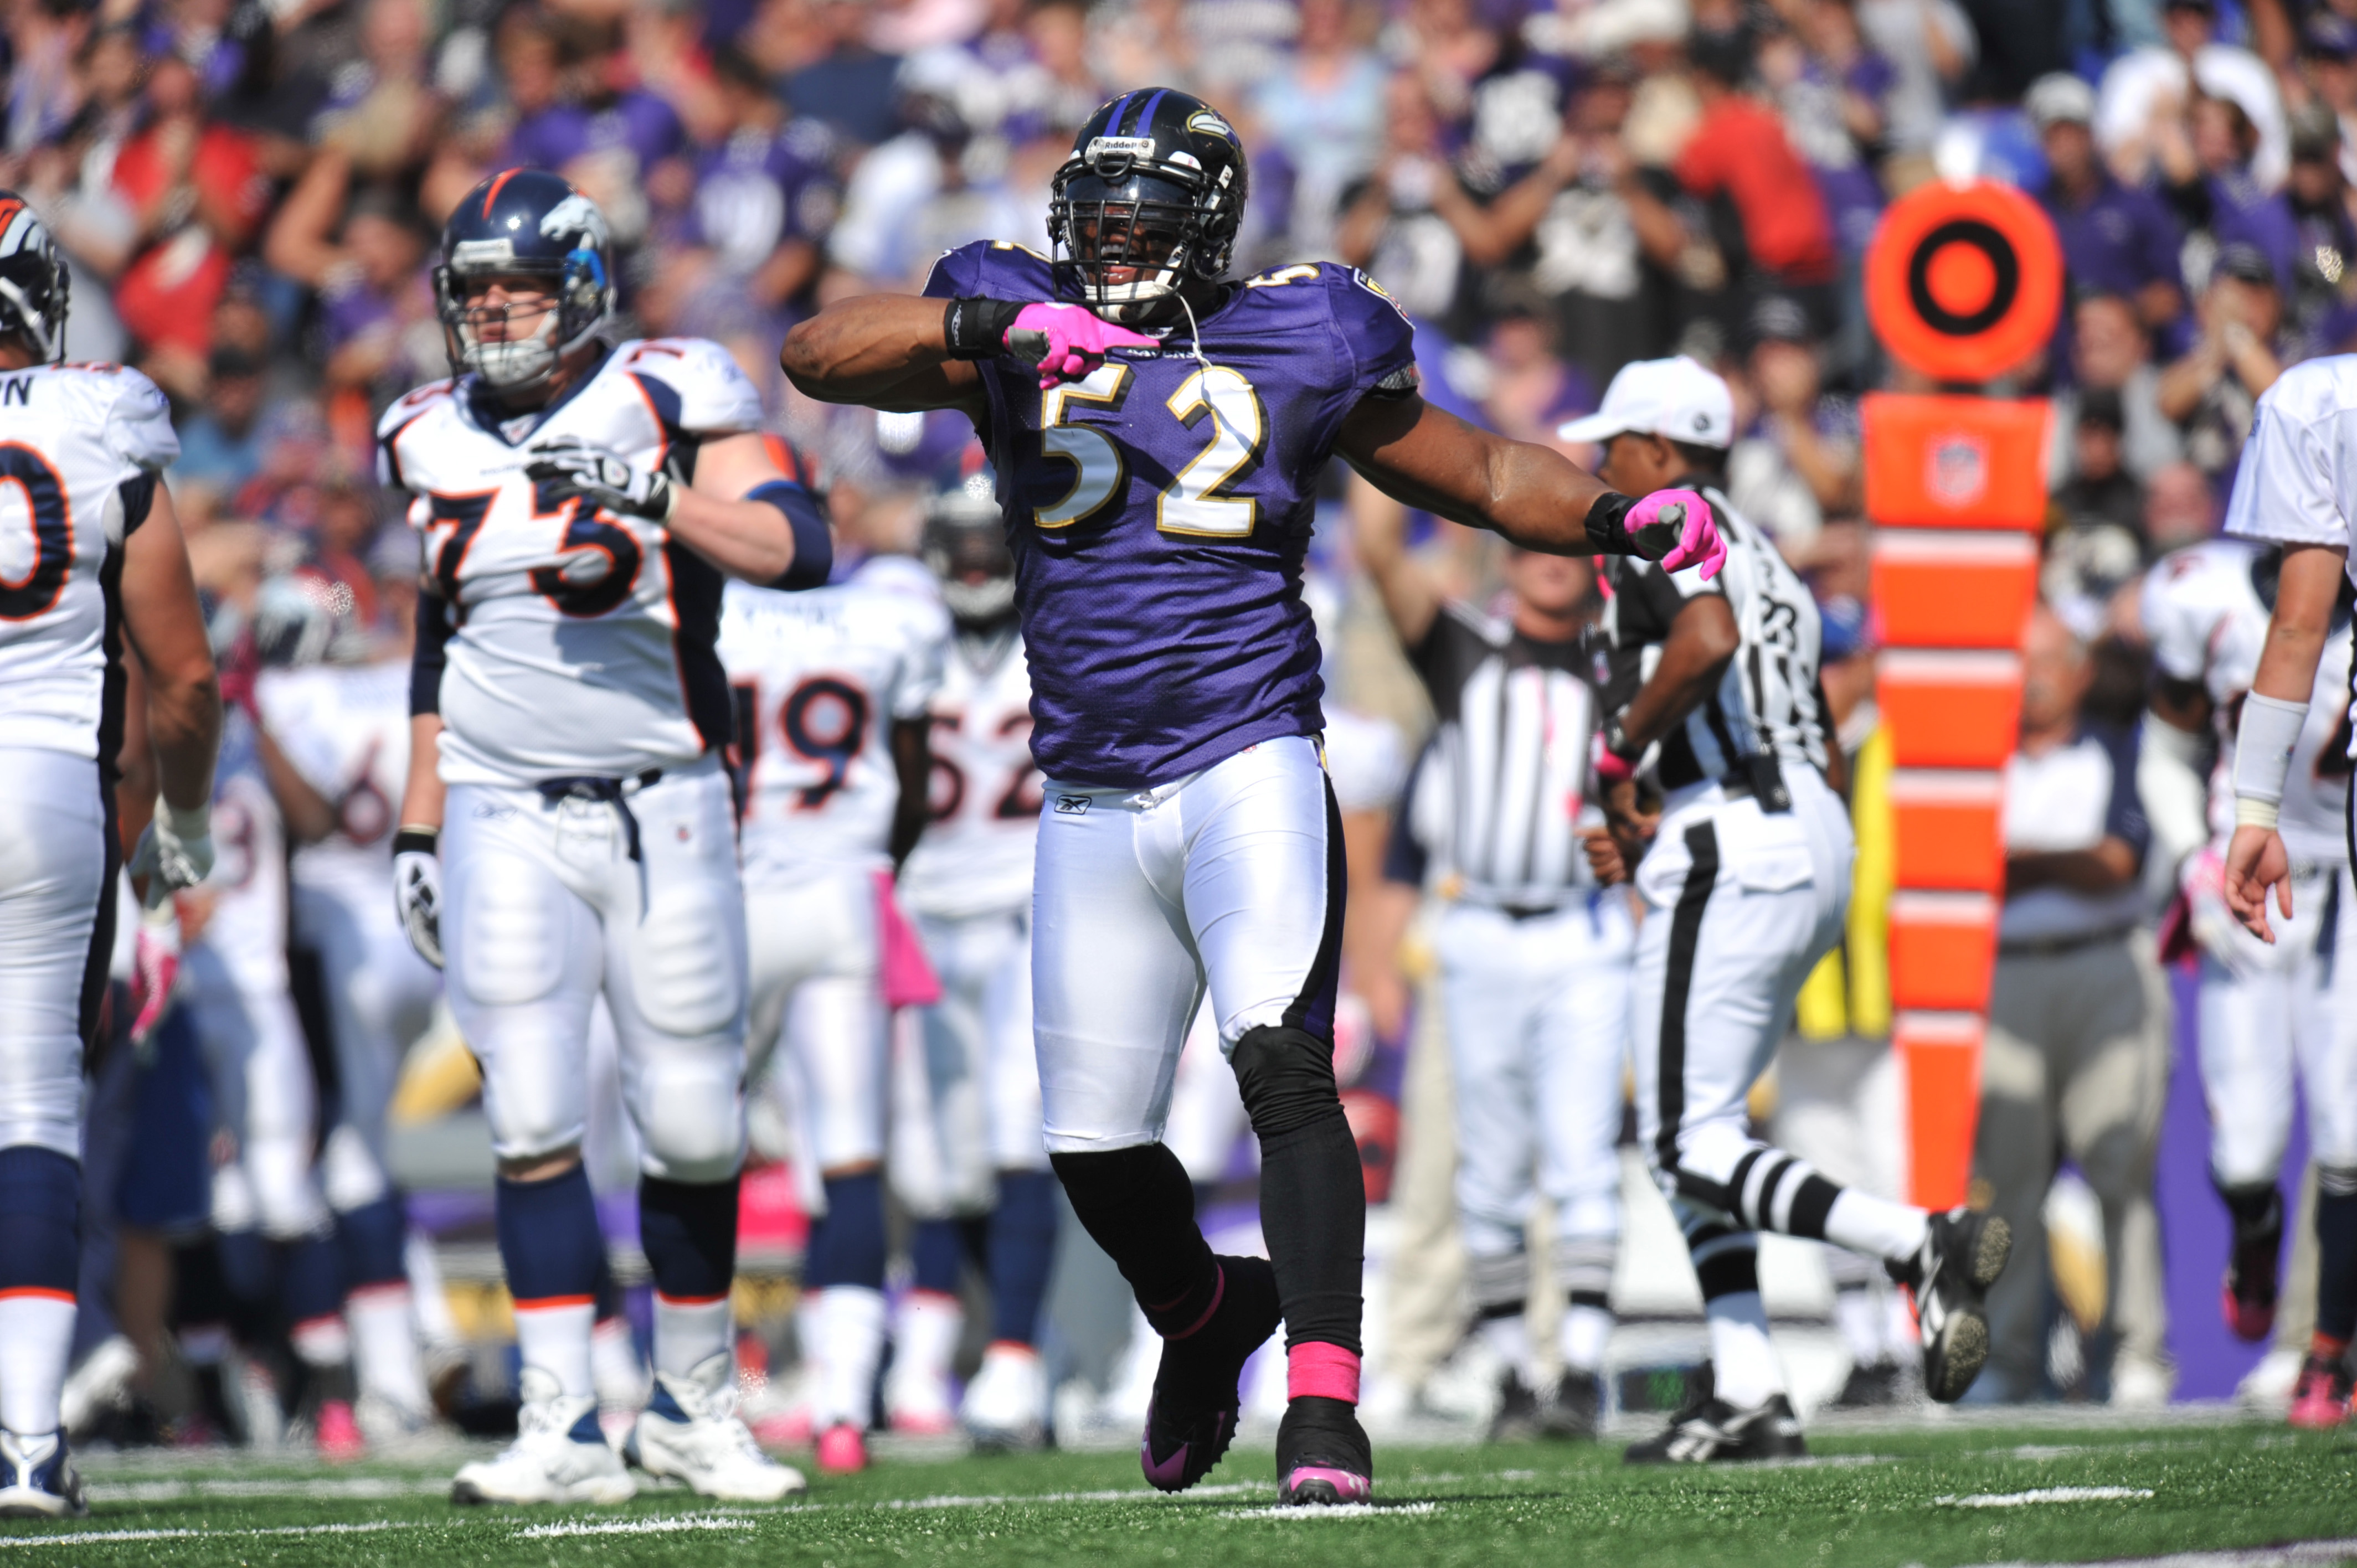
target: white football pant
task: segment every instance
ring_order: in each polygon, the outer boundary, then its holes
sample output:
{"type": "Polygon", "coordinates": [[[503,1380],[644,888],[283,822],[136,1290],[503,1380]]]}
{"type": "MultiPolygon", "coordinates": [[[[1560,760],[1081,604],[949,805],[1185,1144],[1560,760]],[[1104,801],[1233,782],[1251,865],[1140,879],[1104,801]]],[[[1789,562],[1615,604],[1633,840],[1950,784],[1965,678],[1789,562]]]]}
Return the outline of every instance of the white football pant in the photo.
{"type": "Polygon", "coordinates": [[[2357,1170],[2357,1011],[2347,1004],[2357,992],[2356,895],[2348,869],[2331,866],[2293,878],[2294,918],[2287,921],[2271,901],[2268,913],[2278,940],[2272,949],[2236,926],[2225,940],[2214,939],[2201,956],[2199,1005],[2201,1069],[2212,1124],[2212,1171],[2219,1185],[2230,1187],[2276,1182],[2287,1146],[2294,1105],[2294,1073],[2305,1087],[2313,1158],[2326,1169],[2357,1170]]]}
{"type": "Polygon", "coordinates": [[[317,1087],[308,1046],[283,974],[243,976],[211,946],[201,940],[188,949],[178,970],[179,996],[187,1004],[204,1050],[215,1095],[216,1122],[235,1139],[236,1162],[218,1174],[214,1197],[217,1226],[226,1230],[257,1228],[274,1240],[296,1240],[322,1230],[329,1219],[314,1165],[318,1114],[317,1087]]]}
{"type": "Polygon", "coordinates": [[[996,1205],[996,1174],[1005,1170],[1046,1170],[1048,1163],[1041,1126],[1039,1079],[1034,1042],[1028,910],[952,918],[920,918],[916,928],[943,992],[939,1004],[917,1011],[917,1026],[904,1042],[915,1069],[908,1100],[920,1103],[927,1114],[898,1122],[892,1162],[894,1187],[913,1211],[927,1218],[985,1213],[996,1205]]]}
{"type": "Polygon", "coordinates": [[[330,886],[296,884],[291,909],[298,940],[316,952],[332,1026],[338,1074],[339,1120],[321,1155],[322,1174],[328,1203],[339,1213],[361,1208],[385,1197],[392,1187],[386,1162],[387,1117],[404,1054],[428,1026],[441,989],[441,975],[415,952],[382,886],[330,886]]]}
{"type": "Polygon", "coordinates": [[[102,897],[107,889],[107,814],[96,762],[62,752],[27,747],[0,747],[0,773],[8,782],[0,794],[0,1147],[35,1144],[79,1161],[81,1149],[83,989],[90,972],[102,897]]]}
{"type": "Polygon", "coordinates": [[[818,873],[791,886],[755,886],[746,895],[750,951],[752,1073],[755,1080],[770,1067],[769,1091],[780,1099],[793,1130],[798,1192],[810,1214],[825,1212],[822,1173],[880,1163],[886,1149],[888,1071],[887,1014],[881,996],[878,891],[873,873],[856,867],[818,873]]]}

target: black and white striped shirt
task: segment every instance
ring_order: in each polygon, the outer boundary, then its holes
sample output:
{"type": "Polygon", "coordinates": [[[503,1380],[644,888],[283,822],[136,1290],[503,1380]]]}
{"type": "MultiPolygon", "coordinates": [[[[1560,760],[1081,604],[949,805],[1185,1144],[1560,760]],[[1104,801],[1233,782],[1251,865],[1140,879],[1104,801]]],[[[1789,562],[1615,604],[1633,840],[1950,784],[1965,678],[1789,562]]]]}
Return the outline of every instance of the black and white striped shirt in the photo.
{"type": "Polygon", "coordinates": [[[1448,843],[1432,844],[1460,881],[1460,896],[1475,902],[1518,908],[1550,908],[1594,884],[1577,832],[1585,804],[1590,737],[1598,714],[1587,657],[1579,641],[1542,642],[1459,605],[1446,607],[1408,655],[1430,693],[1440,724],[1418,789],[1440,789],[1449,804],[1446,814],[1423,820],[1448,822],[1448,843]]]}
{"type": "Polygon", "coordinates": [[[1605,628],[1610,642],[1605,712],[1621,713],[1652,674],[1676,615],[1689,598],[1716,595],[1729,601],[1741,640],[1719,686],[1658,744],[1655,768],[1664,791],[1736,776],[1751,756],[1772,755],[1784,768],[1827,767],[1826,722],[1819,682],[1822,626],[1814,598],[1766,536],[1734,510],[1719,489],[1685,480],[1710,502],[1728,552],[1726,567],[1706,584],[1692,570],[1671,575],[1635,556],[1612,557],[1605,628]]]}

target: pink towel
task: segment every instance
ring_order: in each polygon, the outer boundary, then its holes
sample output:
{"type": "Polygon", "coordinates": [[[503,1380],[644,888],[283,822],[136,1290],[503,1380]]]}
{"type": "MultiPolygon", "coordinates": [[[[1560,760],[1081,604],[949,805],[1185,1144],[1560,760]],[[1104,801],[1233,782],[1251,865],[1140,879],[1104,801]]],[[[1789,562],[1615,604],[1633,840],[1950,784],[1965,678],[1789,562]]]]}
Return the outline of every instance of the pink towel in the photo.
{"type": "Polygon", "coordinates": [[[942,989],[916,933],[898,907],[891,871],[876,872],[881,990],[887,1008],[929,1005],[940,1002],[942,989]]]}

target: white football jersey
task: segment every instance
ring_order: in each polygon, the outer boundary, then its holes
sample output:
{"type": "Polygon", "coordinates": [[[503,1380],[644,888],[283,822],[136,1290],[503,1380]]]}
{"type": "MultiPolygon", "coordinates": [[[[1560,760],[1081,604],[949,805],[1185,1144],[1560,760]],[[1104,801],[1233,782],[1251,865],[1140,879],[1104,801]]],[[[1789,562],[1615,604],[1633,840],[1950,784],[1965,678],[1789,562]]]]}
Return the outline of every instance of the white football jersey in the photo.
{"type": "Polygon", "coordinates": [[[178,456],[166,398],[142,372],[114,365],[58,365],[0,372],[0,745],[62,751],[112,767],[122,720],[121,679],[110,676],[116,593],[112,559],[145,514],[154,476],[178,456]]]}
{"type": "Polygon", "coordinates": [[[420,387],[389,408],[379,428],[382,480],[414,494],[409,520],[425,536],[427,566],[447,620],[447,642],[421,637],[420,660],[441,657],[439,774],[447,782],[516,786],[564,776],[622,777],[692,762],[729,737],[727,685],[714,649],[724,578],[716,568],[649,521],[586,510],[578,499],[546,505],[524,473],[535,446],[566,437],[619,456],[643,473],[672,466],[691,475],[697,440],[757,429],[763,415],[756,391],[726,352],[707,339],[626,341],[553,405],[530,417],[501,421],[472,377],[420,387]]]}
{"type": "Polygon", "coordinates": [[[226,708],[210,819],[216,862],[200,889],[210,902],[199,939],[220,958],[246,993],[258,995],[284,990],[289,983],[287,961],[289,906],[285,834],[282,817],[261,768],[253,725],[242,708],[231,703],[226,708]]]}
{"type": "Polygon", "coordinates": [[[1029,909],[1038,822],[1043,801],[1041,780],[1029,749],[1031,691],[1020,635],[1011,634],[989,645],[963,638],[952,639],[940,691],[931,706],[930,825],[902,870],[899,886],[903,903],[914,912],[946,919],[1029,909]]]}
{"type": "MultiPolygon", "coordinates": [[[[2273,582],[2264,547],[2237,539],[2213,539],[2170,553],[2147,575],[2139,607],[2159,670],[2179,681],[2202,682],[2213,703],[2220,751],[2209,794],[2209,824],[2221,845],[2233,835],[2234,806],[2231,772],[2242,701],[2255,679],[2270,618],[2273,582]]],[[[2346,816],[2350,781],[2352,640],[2350,626],[2342,621],[2328,639],[2318,669],[2308,714],[2287,772],[2279,827],[2288,853],[2297,859],[2338,864],[2347,860],[2346,816]]]]}
{"type": "Polygon", "coordinates": [[[410,746],[409,668],[402,661],[265,670],[256,683],[256,699],[264,726],[292,768],[333,809],[337,826],[328,838],[295,850],[292,873],[296,883],[343,895],[382,897],[391,885],[391,846],[398,808],[405,789],[410,746]]]}
{"type": "Polygon", "coordinates": [[[797,882],[809,873],[888,866],[889,834],[899,791],[889,736],[894,721],[922,721],[940,686],[950,621],[928,576],[887,558],[872,562],[844,583],[792,594],[730,582],[724,596],[718,649],[736,694],[738,745],[748,778],[740,841],[748,882],[797,882]]]}

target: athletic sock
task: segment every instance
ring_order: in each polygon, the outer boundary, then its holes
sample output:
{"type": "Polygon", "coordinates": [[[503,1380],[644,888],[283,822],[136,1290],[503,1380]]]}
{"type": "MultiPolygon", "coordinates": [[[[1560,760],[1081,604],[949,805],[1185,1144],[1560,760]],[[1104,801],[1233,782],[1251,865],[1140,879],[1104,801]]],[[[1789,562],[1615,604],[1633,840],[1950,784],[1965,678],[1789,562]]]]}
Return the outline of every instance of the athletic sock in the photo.
{"type": "Polygon", "coordinates": [[[348,1291],[406,1282],[404,1249],[407,1223],[400,1198],[389,1194],[377,1201],[335,1214],[335,1239],[342,1277],[348,1291]]]}
{"type": "Polygon", "coordinates": [[[359,1287],[347,1297],[345,1310],[351,1334],[354,1367],[360,1389],[408,1412],[424,1413],[431,1408],[415,1336],[411,1286],[405,1281],[359,1287]]]}
{"type": "Polygon", "coordinates": [[[77,1161],[48,1148],[27,1144],[0,1150],[0,1427],[31,1437],[53,1432],[60,1425],[59,1402],[74,1334],[79,1251],[81,1168],[77,1161]]]}
{"type": "Polygon", "coordinates": [[[2319,1167],[2314,1229],[2319,1245],[2316,1332],[2345,1341],[2357,1335],[2357,1173],[2319,1167]]]}
{"type": "Polygon", "coordinates": [[[1485,1310],[1478,1321],[1476,1331],[1480,1340],[1497,1355],[1515,1379],[1526,1388],[1536,1389],[1538,1379],[1534,1351],[1530,1336],[1523,1303],[1519,1302],[1485,1310]]]}
{"type": "Polygon", "coordinates": [[[1360,1153],[1334,1083],[1331,1041],[1291,1025],[1247,1029],[1231,1052],[1242,1098],[1262,1150],[1261,1213],[1263,1232],[1277,1285],[1289,1349],[1311,1342],[1334,1345],[1355,1358],[1361,1353],[1366,1198],[1360,1153]]]}
{"type": "Polygon", "coordinates": [[[1059,1219],[1055,1176],[1049,1171],[1003,1170],[998,1175],[998,1203],[988,1218],[985,1248],[992,1298],[992,1338],[995,1342],[1036,1345],[1041,1312],[1054,1266],[1059,1219]]]}
{"type": "Polygon", "coordinates": [[[595,1397],[589,1344],[604,1258],[604,1244],[586,1170],[577,1164],[553,1178],[529,1182],[498,1179],[494,1213],[500,1250],[513,1302],[518,1348],[522,1364],[539,1368],[555,1378],[565,1397],[595,1397]]]}
{"type": "Polygon", "coordinates": [[[1824,1240],[1890,1262],[1904,1262],[1915,1257],[1926,1235],[1927,1212],[1833,1183],[1798,1157],[1769,1145],[1756,1144],[1738,1161],[1727,1183],[1725,1208],[1743,1229],[1824,1240]]]}
{"type": "Polygon", "coordinates": [[[819,1345],[813,1405],[813,1425],[818,1432],[846,1423],[864,1430],[871,1423],[875,1386],[886,1337],[887,1305],[881,1290],[859,1285],[830,1284],[815,1297],[813,1316],[819,1345]]]}
{"type": "Polygon", "coordinates": [[[1740,1409],[1755,1409],[1771,1396],[1785,1391],[1781,1371],[1768,1333],[1768,1324],[1758,1285],[1755,1235],[1706,1222],[1689,1232],[1688,1242],[1705,1302],[1717,1397],[1740,1409]]]}
{"type": "Polygon", "coordinates": [[[931,1219],[919,1221],[913,1228],[909,1245],[914,1290],[953,1298],[958,1294],[967,1253],[958,1220],[948,1219],[931,1219]]]}
{"type": "MultiPolygon", "coordinates": [[[[921,1390],[928,1403],[947,1402],[952,1366],[964,1323],[963,1308],[956,1295],[923,1289],[912,1289],[901,1296],[893,1316],[891,1333],[893,1360],[888,1391],[895,1412],[905,1412],[909,1391],[921,1390]]],[[[937,1413],[936,1408],[923,1413],[937,1413]]]]}
{"type": "Polygon", "coordinates": [[[871,1171],[823,1179],[827,1212],[813,1229],[808,1248],[805,1285],[810,1290],[824,1290],[846,1284],[880,1293],[884,1281],[886,1259],[885,1213],[880,1173],[871,1171]]]}
{"type": "Polygon", "coordinates": [[[1085,1230],[1115,1262],[1155,1332],[1166,1337],[1190,1332],[1208,1317],[1217,1298],[1221,1275],[1195,1219],[1194,1190],[1182,1164],[1168,1147],[1158,1143],[1100,1153],[1051,1155],[1051,1164],[1085,1230]]]}
{"type": "MultiPolygon", "coordinates": [[[[1926,1237],[1929,1216],[1925,1210],[1878,1197],[1853,1188],[1837,1188],[1815,1238],[1890,1262],[1904,1263],[1918,1256],[1926,1237]]],[[[1796,1229],[1791,1234],[1809,1234],[1796,1229]]]]}
{"type": "Polygon", "coordinates": [[[307,1366],[321,1369],[343,1365],[350,1359],[350,1337],[342,1316],[343,1288],[339,1259],[333,1234],[323,1234],[277,1245],[280,1302],[297,1356],[307,1366]]]}
{"type": "Polygon", "coordinates": [[[640,1208],[642,1246],[655,1286],[653,1359],[657,1372],[682,1377],[733,1345],[730,1297],[737,1235],[739,1182],[737,1176],[717,1184],[686,1184],[649,1176],[640,1181],[640,1208]]]}
{"type": "Polygon", "coordinates": [[[1602,1293],[1576,1292],[1568,1301],[1558,1328],[1558,1352],[1566,1372],[1594,1373],[1601,1369],[1616,1319],[1602,1293]]]}

